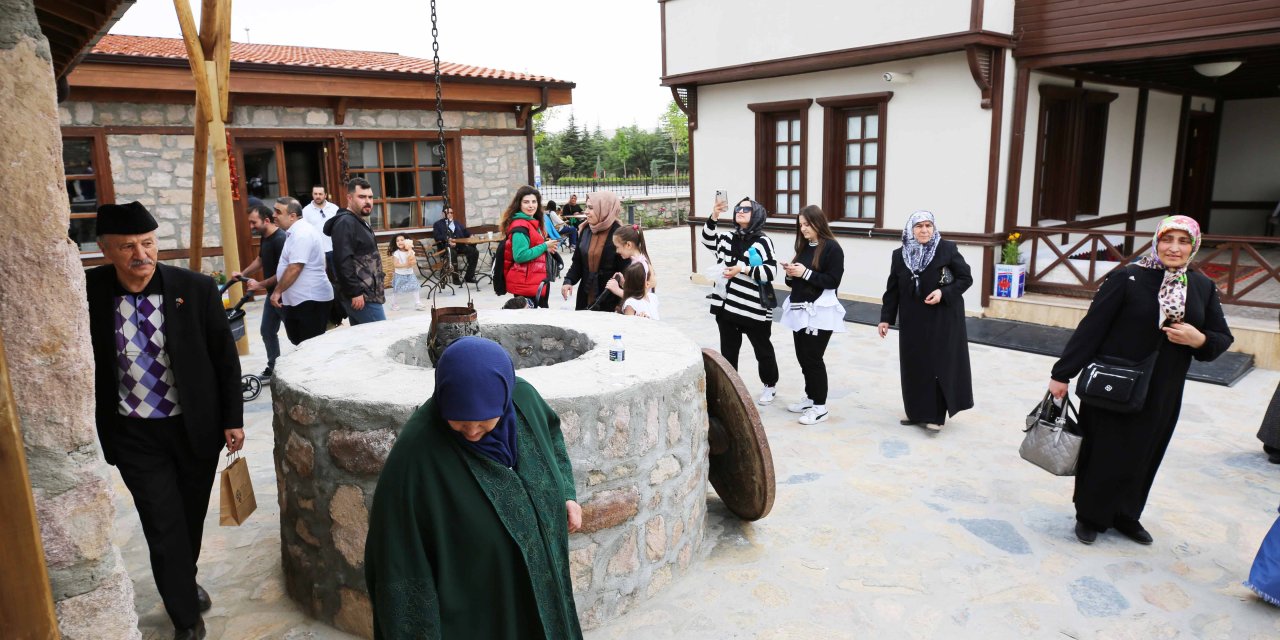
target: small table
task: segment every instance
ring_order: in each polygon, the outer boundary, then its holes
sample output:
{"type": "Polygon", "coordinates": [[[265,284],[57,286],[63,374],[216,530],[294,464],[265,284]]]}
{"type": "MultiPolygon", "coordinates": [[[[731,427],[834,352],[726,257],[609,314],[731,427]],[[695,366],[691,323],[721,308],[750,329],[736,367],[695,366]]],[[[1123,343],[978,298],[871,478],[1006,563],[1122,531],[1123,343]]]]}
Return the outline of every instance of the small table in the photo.
{"type": "Polygon", "coordinates": [[[482,256],[488,260],[478,260],[476,281],[477,285],[477,292],[479,289],[478,284],[480,279],[484,278],[492,282],[491,272],[495,256],[494,251],[494,246],[502,242],[506,237],[501,234],[495,234],[491,237],[479,234],[463,238],[454,238],[453,243],[476,246],[487,245],[487,249],[482,256]]]}

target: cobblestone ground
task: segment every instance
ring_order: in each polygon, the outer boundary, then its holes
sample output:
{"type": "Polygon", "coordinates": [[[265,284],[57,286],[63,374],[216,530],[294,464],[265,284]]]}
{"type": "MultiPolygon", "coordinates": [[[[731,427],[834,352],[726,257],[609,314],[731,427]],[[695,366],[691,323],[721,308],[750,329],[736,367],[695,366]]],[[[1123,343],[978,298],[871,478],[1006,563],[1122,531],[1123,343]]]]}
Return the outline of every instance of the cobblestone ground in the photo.
{"type": "MultiPolygon", "coordinates": [[[[1042,395],[1053,359],[971,344],[976,408],[958,415],[939,435],[901,425],[896,333],[881,341],[870,326],[848,325],[849,333],[834,337],[827,358],[832,381],[831,420],[805,428],[784,407],[804,393],[789,334],[775,326],[772,340],[783,371],[778,401],[761,411],[770,438],[779,487],[773,512],[757,524],[737,522],[710,493],[706,551],[685,576],[614,623],[586,634],[590,640],[618,638],[1203,638],[1280,638],[1280,610],[1262,603],[1240,584],[1280,502],[1280,466],[1267,464],[1254,435],[1280,372],[1256,369],[1231,389],[1189,381],[1179,426],[1142,519],[1157,541],[1147,548],[1109,532],[1088,548],[1074,540],[1070,479],[1055,478],[1025,463],[1017,455],[1023,416],[1042,395]]],[[[283,594],[268,390],[262,397],[246,406],[247,458],[253,473],[259,509],[242,528],[219,527],[216,485],[208,518],[199,579],[216,602],[206,618],[212,638],[330,639],[352,637],[310,620],[283,594]]],[[[682,328],[703,346],[717,347],[717,333],[705,307],[706,288],[691,284],[687,228],[650,232],[664,321],[682,328]]],[[[170,637],[172,632],[152,582],[144,540],[127,491],[113,470],[119,513],[114,533],[135,584],[142,628],[147,639],[170,637]]],[[[260,371],[265,361],[251,312],[252,354],[244,358],[245,371],[260,371]]],[[[754,360],[748,347],[740,360],[749,389],[759,392],[754,360]]],[[[475,297],[481,311],[501,306],[491,291],[475,297]]],[[[419,315],[426,328],[428,313],[401,310],[391,316],[419,315]]]]}

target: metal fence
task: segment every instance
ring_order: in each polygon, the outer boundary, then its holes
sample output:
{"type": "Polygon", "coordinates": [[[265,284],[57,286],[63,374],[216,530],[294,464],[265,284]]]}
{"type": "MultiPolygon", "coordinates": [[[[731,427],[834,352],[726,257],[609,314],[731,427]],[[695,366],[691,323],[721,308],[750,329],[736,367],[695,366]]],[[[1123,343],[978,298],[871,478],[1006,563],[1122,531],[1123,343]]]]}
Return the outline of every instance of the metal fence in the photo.
{"type": "Polygon", "coordinates": [[[558,185],[545,183],[540,190],[544,200],[553,200],[562,205],[567,201],[570,195],[578,194],[580,203],[587,194],[594,191],[611,191],[623,198],[653,195],[687,197],[689,193],[689,185],[687,177],[656,177],[645,180],[638,180],[634,178],[611,178],[592,180],[585,184],[575,180],[574,184],[558,185]]]}

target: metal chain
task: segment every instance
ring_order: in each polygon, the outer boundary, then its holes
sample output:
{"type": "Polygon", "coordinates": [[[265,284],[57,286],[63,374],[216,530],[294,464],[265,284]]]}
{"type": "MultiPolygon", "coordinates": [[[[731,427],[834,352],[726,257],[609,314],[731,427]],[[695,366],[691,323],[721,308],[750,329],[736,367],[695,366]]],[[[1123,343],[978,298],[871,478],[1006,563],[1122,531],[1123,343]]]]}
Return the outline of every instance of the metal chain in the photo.
{"type": "Polygon", "coordinates": [[[445,144],[444,111],[443,107],[441,77],[441,62],[439,54],[439,47],[436,0],[430,0],[431,16],[431,28],[433,56],[434,80],[437,119],[438,143],[435,147],[440,158],[443,187],[443,209],[450,209],[448,162],[445,144]]]}

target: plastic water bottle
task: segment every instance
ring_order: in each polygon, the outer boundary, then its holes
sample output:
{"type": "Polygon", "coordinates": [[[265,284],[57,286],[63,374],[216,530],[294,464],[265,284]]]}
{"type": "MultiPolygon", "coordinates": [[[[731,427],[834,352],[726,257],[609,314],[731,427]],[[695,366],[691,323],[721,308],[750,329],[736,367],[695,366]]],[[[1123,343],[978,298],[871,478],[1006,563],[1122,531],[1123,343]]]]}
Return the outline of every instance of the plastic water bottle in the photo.
{"type": "Polygon", "coordinates": [[[613,362],[621,362],[625,361],[625,349],[623,343],[621,334],[615,334],[613,337],[613,344],[609,353],[609,359],[613,362]]]}

